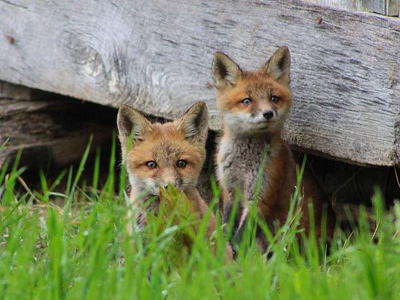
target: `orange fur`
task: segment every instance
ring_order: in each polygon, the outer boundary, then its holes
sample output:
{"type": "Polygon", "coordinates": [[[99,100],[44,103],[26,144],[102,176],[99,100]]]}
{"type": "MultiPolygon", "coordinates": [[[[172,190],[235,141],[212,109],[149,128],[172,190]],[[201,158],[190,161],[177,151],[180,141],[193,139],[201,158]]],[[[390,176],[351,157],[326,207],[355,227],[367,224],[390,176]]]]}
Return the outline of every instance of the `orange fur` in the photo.
{"type": "Polygon", "coordinates": [[[144,180],[150,178],[154,180],[159,180],[163,182],[169,182],[169,176],[175,177],[179,180],[183,178],[193,181],[197,181],[197,178],[200,173],[205,157],[205,150],[202,145],[194,144],[185,139],[184,135],[176,129],[176,124],[172,123],[164,124],[153,124],[153,131],[146,136],[145,140],[132,148],[127,157],[127,165],[130,171],[135,173],[135,175],[144,180]],[[146,166],[146,162],[155,160],[160,166],[154,169],[150,169],[146,166]],[[184,160],[188,163],[185,168],[178,168],[175,163],[177,160],[184,160]]]}
{"type": "MultiPolygon", "coordinates": [[[[222,53],[216,53],[213,65],[214,79],[217,90],[217,105],[224,117],[224,129],[219,145],[217,156],[217,168],[218,178],[222,187],[224,219],[228,220],[229,209],[232,205],[234,190],[239,187],[248,201],[257,201],[259,213],[271,228],[277,223],[281,225],[286,221],[289,211],[291,198],[294,194],[297,182],[296,165],[291,152],[287,144],[281,137],[282,129],[292,104],[292,94],[289,86],[290,80],[290,55],[287,47],[281,47],[264,66],[255,71],[242,71],[234,61],[222,53]],[[264,168],[261,194],[258,199],[254,199],[254,184],[264,148],[269,148],[264,168]]],[[[305,170],[300,189],[303,196],[301,206],[302,214],[300,225],[308,234],[310,227],[310,215],[308,209],[308,201],[312,199],[314,214],[316,234],[319,239],[322,231],[321,222],[325,213],[326,215],[328,240],[333,234],[335,223],[335,217],[329,201],[308,170],[305,170]]],[[[245,218],[245,204],[241,203],[238,212],[237,221],[245,218]]]]}
{"type": "MultiPolygon", "coordinates": [[[[155,197],[161,202],[160,189],[165,190],[170,185],[184,193],[198,217],[203,218],[207,212],[209,208],[198,192],[196,185],[206,156],[205,146],[208,130],[208,111],[204,102],[198,102],[189,109],[181,118],[169,123],[152,123],[137,111],[130,107],[126,106],[121,107],[118,116],[118,127],[122,150],[123,159],[126,163],[129,179],[131,185],[130,200],[133,208],[136,212],[136,218],[139,226],[147,225],[146,216],[149,212],[149,207],[142,211],[142,207],[148,198],[155,197]],[[134,131],[133,140],[129,140],[132,131],[134,131]],[[184,166],[178,164],[184,161],[184,166]]],[[[211,238],[212,233],[216,230],[216,220],[213,213],[208,221],[207,237],[211,238]]],[[[227,257],[232,258],[232,250],[228,245],[227,250],[227,257]]],[[[153,208],[156,214],[158,210],[157,202],[153,203],[153,208]]]]}

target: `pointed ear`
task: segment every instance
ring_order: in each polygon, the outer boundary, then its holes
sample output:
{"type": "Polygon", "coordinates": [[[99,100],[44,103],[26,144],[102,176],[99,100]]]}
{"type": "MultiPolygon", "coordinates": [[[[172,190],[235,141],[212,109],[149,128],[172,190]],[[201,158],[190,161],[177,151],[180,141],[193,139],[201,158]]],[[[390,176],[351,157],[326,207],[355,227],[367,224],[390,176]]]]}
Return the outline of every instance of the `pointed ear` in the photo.
{"type": "Polygon", "coordinates": [[[146,119],[142,114],[131,107],[126,105],[122,105],[118,111],[117,122],[120,143],[121,143],[123,157],[124,161],[126,152],[128,145],[130,138],[132,138],[132,144],[138,143],[142,141],[146,135],[152,131],[152,126],[151,122],[146,119]]]}
{"type": "Polygon", "coordinates": [[[290,53],[288,47],[284,46],[279,48],[262,68],[265,74],[271,76],[274,80],[284,84],[289,85],[290,81],[290,53]]]}
{"type": "Polygon", "coordinates": [[[213,65],[212,63],[213,77],[214,81],[217,88],[220,89],[230,85],[236,85],[240,79],[242,77],[243,73],[239,66],[235,62],[222,52],[217,52],[214,54],[213,65]]]}
{"type": "Polygon", "coordinates": [[[208,129],[209,117],[208,110],[205,102],[198,102],[192,106],[182,117],[177,120],[177,129],[184,134],[185,138],[193,142],[199,142],[205,144],[207,137],[208,133],[208,129]]]}

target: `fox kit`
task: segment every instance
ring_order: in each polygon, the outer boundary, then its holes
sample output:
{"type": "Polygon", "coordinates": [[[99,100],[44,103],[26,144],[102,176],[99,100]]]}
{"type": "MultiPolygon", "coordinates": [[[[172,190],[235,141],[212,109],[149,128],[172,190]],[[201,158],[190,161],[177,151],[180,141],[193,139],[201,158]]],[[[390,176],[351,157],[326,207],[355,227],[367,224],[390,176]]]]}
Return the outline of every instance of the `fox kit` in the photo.
{"type": "MultiPolygon", "coordinates": [[[[288,215],[291,197],[294,193],[297,178],[296,173],[296,166],[291,151],[286,143],[281,137],[281,132],[292,103],[292,94],[289,86],[290,80],[290,54],[287,47],[281,47],[273,55],[261,68],[255,71],[244,71],[231,59],[220,51],[215,54],[213,64],[213,76],[217,90],[217,105],[224,118],[224,126],[217,153],[217,176],[223,190],[222,208],[225,222],[229,220],[234,201],[235,193],[238,189],[249,202],[256,201],[258,213],[272,229],[276,222],[283,225],[288,215]],[[254,195],[260,166],[264,160],[263,171],[257,200],[254,195]]],[[[301,185],[302,201],[301,205],[302,211],[300,226],[308,232],[310,224],[307,201],[312,198],[315,220],[315,230],[318,238],[321,234],[321,221],[324,213],[327,217],[327,236],[332,235],[335,221],[332,209],[324,194],[319,187],[313,180],[309,173],[305,172],[301,185]]],[[[235,218],[236,233],[240,238],[240,233],[248,217],[248,208],[241,200],[235,218]]],[[[257,243],[261,249],[266,250],[267,244],[263,235],[258,234],[257,243]]]]}
{"type": "MultiPolygon", "coordinates": [[[[140,205],[150,198],[159,197],[160,189],[166,189],[169,184],[176,189],[183,192],[201,219],[208,210],[208,206],[201,197],[196,187],[199,175],[206,157],[205,145],[208,132],[208,111],[204,102],[198,102],[191,107],[182,117],[173,122],[165,123],[152,123],[139,112],[128,106],[124,105],[119,109],[117,120],[123,160],[126,164],[131,187],[130,200],[135,211],[140,211],[140,205]],[[128,146],[132,133],[134,129],[132,144],[128,146]]],[[[211,215],[208,224],[207,235],[209,239],[216,226],[215,216],[211,215]]],[[[137,215],[139,225],[146,225],[146,212],[141,212],[137,215]]]]}

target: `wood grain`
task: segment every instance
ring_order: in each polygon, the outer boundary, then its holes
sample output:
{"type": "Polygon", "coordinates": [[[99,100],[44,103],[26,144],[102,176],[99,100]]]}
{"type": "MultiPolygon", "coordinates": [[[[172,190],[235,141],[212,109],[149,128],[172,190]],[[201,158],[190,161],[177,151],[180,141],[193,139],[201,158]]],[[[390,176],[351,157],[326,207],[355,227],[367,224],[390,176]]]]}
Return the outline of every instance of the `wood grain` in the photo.
{"type": "Polygon", "coordinates": [[[116,107],[123,103],[129,104],[146,113],[167,118],[174,118],[181,114],[193,103],[200,100],[206,101],[210,109],[212,129],[220,129],[221,120],[214,103],[214,89],[210,88],[211,77],[210,66],[213,54],[216,50],[225,52],[246,68],[253,68],[263,64],[280,45],[288,45],[292,55],[292,86],[295,97],[293,109],[285,131],[285,137],[291,144],[315,153],[361,164],[390,165],[399,163],[400,150],[399,133],[400,93],[400,20],[363,13],[353,13],[315,6],[297,1],[248,0],[238,1],[173,0],[123,1],[85,1],[84,8],[81,1],[9,0],[0,2],[0,26],[4,35],[0,44],[0,79],[116,107]],[[322,17],[322,24],[317,24],[317,17],[322,17]]]}
{"type": "Polygon", "coordinates": [[[392,16],[399,16],[399,0],[362,0],[362,8],[368,11],[378,13],[383,15],[392,16]]]}
{"type": "Polygon", "coordinates": [[[367,0],[354,0],[348,1],[350,0],[306,0],[303,2],[310,3],[311,3],[315,5],[325,6],[352,11],[363,11],[363,1],[369,1],[367,0]]]}
{"type": "Polygon", "coordinates": [[[363,8],[367,10],[368,11],[384,15],[386,14],[386,1],[388,0],[362,0],[363,8]]]}
{"type": "MultiPolygon", "coordinates": [[[[103,108],[94,108],[93,104],[83,104],[76,100],[64,99],[55,95],[35,91],[28,88],[0,82],[0,145],[4,145],[0,151],[0,169],[8,158],[12,165],[19,151],[23,149],[22,155],[19,166],[44,169],[51,167],[64,167],[81,160],[84,152],[92,136],[91,152],[100,146],[110,143],[115,124],[98,120],[102,115],[106,115],[103,108]],[[90,112],[97,113],[90,116],[90,112]]],[[[110,116],[115,118],[116,114],[113,110],[110,116]]]]}
{"type": "Polygon", "coordinates": [[[325,6],[357,12],[366,11],[380,14],[395,17],[399,16],[399,0],[304,0],[305,2],[314,4],[316,5],[325,6]]]}
{"type": "Polygon", "coordinates": [[[399,5],[400,1],[398,0],[387,0],[387,8],[386,15],[391,16],[399,16],[399,5]]]}

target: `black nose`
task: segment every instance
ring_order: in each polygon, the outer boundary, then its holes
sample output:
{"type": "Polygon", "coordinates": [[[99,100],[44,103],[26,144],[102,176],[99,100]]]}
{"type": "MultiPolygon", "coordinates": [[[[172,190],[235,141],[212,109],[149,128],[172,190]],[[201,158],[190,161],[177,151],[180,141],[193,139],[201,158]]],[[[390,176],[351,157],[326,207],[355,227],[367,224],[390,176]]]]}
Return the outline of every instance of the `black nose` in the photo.
{"type": "Polygon", "coordinates": [[[273,116],[273,111],[271,110],[267,110],[269,111],[264,111],[263,113],[263,117],[268,120],[272,118],[273,116]]]}

